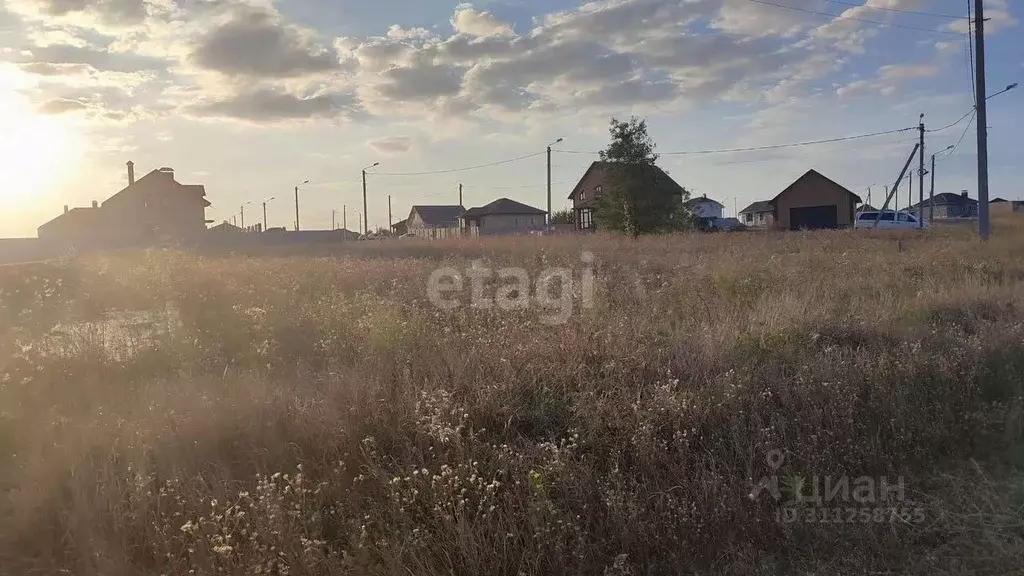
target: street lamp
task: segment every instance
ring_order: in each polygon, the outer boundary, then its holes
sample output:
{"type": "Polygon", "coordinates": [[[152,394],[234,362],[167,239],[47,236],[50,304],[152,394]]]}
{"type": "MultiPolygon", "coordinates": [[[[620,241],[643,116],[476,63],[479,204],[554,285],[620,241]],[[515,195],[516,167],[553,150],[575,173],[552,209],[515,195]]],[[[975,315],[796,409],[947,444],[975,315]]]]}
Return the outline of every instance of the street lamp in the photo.
{"type": "Polygon", "coordinates": [[[240,213],[241,227],[244,231],[245,226],[244,221],[244,207],[252,203],[252,201],[249,201],[244,203],[240,206],[240,213]]]}
{"type": "Polygon", "coordinates": [[[364,235],[368,230],[368,220],[367,197],[367,179],[366,181],[367,170],[379,166],[380,162],[376,162],[371,165],[366,167],[361,170],[362,174],[363,200],[363,221],[364,235]]]}
{"type": "MultiPolygon", "coordinates": [[[[935,172],[935,164],[937,155],[955,148],[955,145],[950,145],[945,148],[931,155],[930,185],[929,202],[929,217],[928,219],[929,223],[933,222],[934,214],[934,194],[935,172]]],[[[923,174],[921,176],[923,179],[923,174]]]]}
{"type": "Polygon", "coordinates": [[[266,232],[267,228],[267,210],[266,212],[267,203],[274,200],[276,198],[273,196],[262,202],[263,214],[263,231],[266,232]]]}
{"type": "Polygon", "coordinates": [[[546,147],[547,156],[547,228],[550,228],[551,222],[552,198],[551,196],[552,192],[551,170],[552,164],[551,160],[552,150],[552,146],[562,142],[564,138],[560,138],[546,147]]]}
{"type": "MultiPolygon", "coordinates": [[[[294,189],[295,195],[295,231],[299,231],[300,227],[299,212],[299,186],[297,184],[294,189]]],[[[310,180],[304,180],[300,185],[308,184],[310,180]]]]}
{"type": "Polygon", "coordinates": [[[1018,87],[1018,83],[1014,83],[1007,86],[1002,90],[991,95],[985,98],[988,100],[994,97],[1014,89],[1018,87]]]}

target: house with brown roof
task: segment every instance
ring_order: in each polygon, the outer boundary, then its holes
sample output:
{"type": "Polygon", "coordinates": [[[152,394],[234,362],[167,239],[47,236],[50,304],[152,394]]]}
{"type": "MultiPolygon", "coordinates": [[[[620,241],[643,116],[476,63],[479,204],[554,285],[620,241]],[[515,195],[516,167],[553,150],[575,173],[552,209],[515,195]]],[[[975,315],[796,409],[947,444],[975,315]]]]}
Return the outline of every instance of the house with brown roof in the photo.
{"type": "Polygon", "coordinates": [[[70,208],[66,204],[62,214],[38,227],[37,232],[38,238],[49,246],[60,248],[84,248],[100,246],[104,244],[107,231],[103,217],[95,201],[91,207],[82,207],[70,208]]]}
{"type": "Polygon", "coordinates": [[[598,201],[606,190],[613,186],[617,178],[621,176],[618,171],[627,171],[626,177],[643,181],[646,185],[662,193],[679,197],[681,203],[684,189],[658,166],[650,164],[627,164],[616,162],[598,161],[592,163],[567,198],[572,201],[574,220],[577,230],[595,230],[598,201]]]}
{"type": "Polygon", "coordinates": [[[161,168],[150,172],[141,178],[135,179],[133,161],[127,163],[128,185],[101,204],[94,202],[91,208],[66,209],[63,214],[39,227],[38,234],[40,238],[55,243],[72,246],[142,246],[175,242],[189,242],[199,240],[206,231],[205,209],[210,206],[204,186],[182,184],[176,181],[172,168],[161,168]]]}
{"type": "Polygon", "coordinates": [[[462,230],[464,234],[473,236],[484,235],[502,235],[525,234],[544,229],[546,212],[542,210],[507,198],[501,198],[483,206],[469,209],[459,217],[462,230]]]}
{"type": "Polygon", "coordinates": [[[466,211],[462,205],[421,205],[412,207],[409,216],[406,221],[407,233],[424,238],[443,238],[459,236],[460,232],[459,217],[466,211]]]}
{"type": "Polygon", "coordinates": [[[856,208],[862,201],[859,196],[811,168],[771,200],[756,202],[740,212],[741,222],[750,227],[774,228],[787,230],[836,228],[852,226],[856,208]]]}

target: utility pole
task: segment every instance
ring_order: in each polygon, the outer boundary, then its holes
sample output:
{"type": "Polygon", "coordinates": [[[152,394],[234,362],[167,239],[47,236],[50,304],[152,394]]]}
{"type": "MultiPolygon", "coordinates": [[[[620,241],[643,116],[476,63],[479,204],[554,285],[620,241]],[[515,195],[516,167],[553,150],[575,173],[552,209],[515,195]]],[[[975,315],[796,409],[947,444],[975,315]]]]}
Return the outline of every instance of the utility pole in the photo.
{"type": "Polygon", "coordinates": [[[365,229],[367,225],[366,221],[367,217],[367,190],[366,171],[364,168],[362,171],[362,178],[363,200],[363,226],[365,229]]]}
{"type": "Polygon", "coordinates": [[[379,165],[379,161],[362,169],[363,206],[363,234],[368,234],[368,218],[367,195],[367,169],[371,169],[379,165]]]}
{"type": "Polygon", "coordinates": [[[343,205],[343,227],[346,231],[347,233],[347,205],[343,205]]]}
{"type": "Polygon", "coordinates": [[[332,208],[332,230],[336,230],[336,218],[335,220],[336,210],[332,208]]]}
{"type": "Polygon", "coordinates": [[[267,203],[274,200],[276,197],[272,197],[262,202],[263,216],[263,231],[265,232],[267,229],[267,203]]]}
{"type": "Polygon", "coordinates": [[[907,212],[910,213],[912,204],[913,192],[913,170],[908,175],[908,201],[907,212]]]}
{"type": "Polygon", "coordinates": [[[298,193],[299,187],[295,185],[295,231],[299,231],[299,197],[298,193]]]}
{"type": "Polygon", "coordinates": [[[459,206],[463,206],[463,185],[461,182],[459,185],[459,206]]]}
{"type": "Polygon", "coordinates": [[[388,231],[390,232],[392,228],[393,223],[392,214],[391,195],[388,195],[388,210],[389,226],[388,231]]]}
{"type": "Polygon", "coordinates": [[[550,227],[551,223],[552,199],[552,181],[551,177],[552,167],[552,145],[557,144],[563,141],[563,138],[560,138],[547,147],[547,198],[547,204],[546,227],[550,227]]]}
{"type": "Polygon", "coordinates": [[[237,228],[237,217],[233,215],[232,218],[232,224],[236,226],[237,228]]]}
{"type": "Polygon", "coordinates": [[[935,154],[933,153],[931,157],[930,185],[929,202],[929,213],[928,218],[930,225],[933,221],[934,217],[934,197],[935,175],[935,154]]]}
{"type": "Polygon", "coordinates": [[[241,228],[245,229],[244,218],[244,204],[240,206],[241,226],[241,228]]]}
{"type": "Polygon", "coordinates": [[[989,236],[989,207],[987,135],[986,71],[985,66],[984,31],[984,0],[975,0],[975,24],[976,61],[975,65],[976,71],[977,147],[978,175],[978,196],[979,234],[982,241],[986,241],[989,236]]]}
{"type": "Polygon", "coordinates": [[[925,135],[925,126],[923,121],[924,115],[923,112],[919,118],[919,141],[920,145],[919,150],[919,192],[918,217],[919,229],[923,229],[924,226],[923,221],[924,209],[923,180],[925,173],[924,167],[925,135]]]}

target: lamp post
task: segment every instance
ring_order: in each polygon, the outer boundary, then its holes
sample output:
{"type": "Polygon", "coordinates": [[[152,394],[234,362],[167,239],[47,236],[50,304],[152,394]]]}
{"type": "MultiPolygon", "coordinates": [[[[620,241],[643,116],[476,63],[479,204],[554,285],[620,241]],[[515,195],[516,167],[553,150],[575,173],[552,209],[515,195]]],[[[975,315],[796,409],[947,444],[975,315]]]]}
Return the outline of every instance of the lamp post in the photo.
{"type": "Polygon", "coordinates": [[[552,182],[551,178],[552,162],[552,146],[562,142],[564,138],[560,138],[546,147],[547,156],[547,176],[546,180],[547,184],[547,208],[546,227],[549,228],[551,224],[552,196],[552,182]]]}
{"type": "Polygon", "coordinates": [[[241,227],[244,231],[245,226],[244,221],[244,207],[252,203],[253,202],[249,201],[244,203],[240,206],[240,215],[241,227]]]}
{"type": "Polygon", "coordinates": [[[272,196],[262,202],[263,214],[263,231],[266,232],[267,228],[267,212],[266,208],[268,202],[272,201],[276,198],[272,196]]]}
{"type": "Polygon", "coordinates": [[[363,225],[364,231],[368,229],[368,219],[367,196],[367,180],[366,178],[368,169],[372,169],[381,163],[376,162],[371,165],[363,168],[362,172],[363,204],[363,225]]]}
{"type": "Polygon", "coordinates": [[[939,154],[953,149],[956,145],[949,145],[944,149],[932,154],[931,157],[930,183],[929,204],[929,213],[928,220],[930,224],[933,220],[934,216],[934,196],[935,174],[935,170],[936,156],[939,154]]]}
{"type": "MultiPolygon", "coordinates": [[[[299,186],[297,184],[294,189],[295,197],[295,231],[299,231],[300,227],[299,210],[299,186]]],[[[308,184],[310,180],[304,180],[300,185],[308,184]]]]}

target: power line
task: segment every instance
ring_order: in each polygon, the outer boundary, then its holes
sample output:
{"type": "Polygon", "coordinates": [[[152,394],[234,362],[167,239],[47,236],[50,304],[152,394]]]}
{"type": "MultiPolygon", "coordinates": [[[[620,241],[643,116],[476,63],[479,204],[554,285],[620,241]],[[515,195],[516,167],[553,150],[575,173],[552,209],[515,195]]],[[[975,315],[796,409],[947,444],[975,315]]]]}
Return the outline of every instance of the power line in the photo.
{"type": "MultiPolygon", "coordinates": [[[[661,156],[692,155],[700,155],[757,151],[806,146],[875,137],[917,130],[916,126],[900,129],[819,140],[791,143],[741,148],[721,149],[690,151],[658,153],[661,156]]],[[[561,153],[597,155],[601,153],[592,152],[561,150],[556,150],[561,153]]]]}
{"type": "Polygon", "coordinates": [[[881,7],[877,6],[872,6],[865,4],[861,4],[839,0],[825,0],[826,2],[854,7],[859,7],[873,10],[916,15],[951,19],[958,20],[963,19],[963,16],[958,16],[938,13],[917,11],[894,8],[881,7]]]}
{"type": "Polygon", "coordinates": [[[489,163],[480,165],[458,168],[431,171],[415,172],[390,173],[382,172],[374,172],[369,174],[376,176],[416,176],[453,173],[458,172],[474,170],[511,163],[546,154],[546,151],[539,152],[518,157],[489,163]]]}
{"type": "Polygon", "coordinates": [[[947,155],[942,158],[947,158],[953,155],[958,147],[960,145],[967,134],[968,133],[973,122],[976,117],[976,110],[975,110],[970,114],[971,118],[964,130],[961,136],[953,147],[949,151],[947,155]]]}
{"type": "Polygon", "coordinates": [[[747,0],[750,2],[772,6],[779,8],[807,13],[837,19],[842,19],[855,21],[882,26],[899,28],[948,35],[962,35],[958,32],[948,31],[924,28],[884,22],[834,14],[826,12],[822,12],[774,3],[763,0],[747,0]]]}
{"type": "Polygon", "coordinates": [[[972,115],[976,113],[976,109],[972,109],[959,118],[959,119],[952,123],[937,129],[930,129],[925,132],[931,133],[943,131],[953,127],[957,125],[965,119],[972,115]]]}

